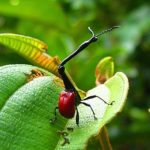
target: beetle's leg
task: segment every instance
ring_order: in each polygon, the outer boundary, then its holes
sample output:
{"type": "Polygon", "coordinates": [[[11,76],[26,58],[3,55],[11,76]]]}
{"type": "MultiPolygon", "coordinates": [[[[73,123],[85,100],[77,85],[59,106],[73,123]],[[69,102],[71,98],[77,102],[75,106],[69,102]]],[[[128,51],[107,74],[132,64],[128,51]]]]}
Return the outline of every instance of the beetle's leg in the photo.
{"type": "Polygon", "coordinates": [[[76,123],[78,127],[79,125],[79,113],[77,107],[76,108],[76,113],[77,111],[76,116],[76,123]]]}
{"type": "Polygon", "coordinates": [[[57,119],[57,113],[58,107],[55,107],[54,112],[54,118],[50,119],[50,123],[54,124],[57,119]]]}
{"type": "Polygon", "coordinates": [[[93,96],[89,96],[83,99],[84,100],[86,100],[94,98],[98,98],[104,102],[105,104],[110,105],[114,105],[112,104],[116,101],[112,101],[111,103],[106,102],[105,100],[100,97],[96,95],[91,95],[93,96]]]}
{"type": "Polygon", "coordinates": [[[84,102],[80,102],[80,104],[82,104],[90,108],[93,114],[94,119],[96,120],[97,119],[95,115],[95,113],[93,109],[90,104],[88,104],[84,102]]]}

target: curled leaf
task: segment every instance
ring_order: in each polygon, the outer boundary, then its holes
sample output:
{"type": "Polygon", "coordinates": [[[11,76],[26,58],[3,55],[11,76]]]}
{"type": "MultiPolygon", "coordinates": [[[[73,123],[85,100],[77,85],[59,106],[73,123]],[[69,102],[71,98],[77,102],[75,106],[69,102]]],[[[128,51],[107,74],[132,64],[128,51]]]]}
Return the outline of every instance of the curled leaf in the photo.
{"type": "Polygon", "coordinates": [[[107,57],[103,59],[98,63],[98,66],[97,64],[95,74],[96,76],[96,84],[99,85],[97,84],[102,84],[108,79],[113,76],[114,72],[114,63],[112,57],[107,57]]]}

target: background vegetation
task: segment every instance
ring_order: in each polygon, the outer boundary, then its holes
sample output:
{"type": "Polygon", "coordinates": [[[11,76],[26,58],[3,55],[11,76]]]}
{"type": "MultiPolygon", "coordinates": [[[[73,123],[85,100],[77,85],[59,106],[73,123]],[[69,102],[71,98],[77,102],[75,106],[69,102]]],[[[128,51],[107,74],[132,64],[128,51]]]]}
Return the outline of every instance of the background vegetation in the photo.
{"type": "MultiPolygon", "coordinates": [[[[79,87],[85,91],[95,86],[95,79],[94,74],[96,65],[100,59],[106,56],[112,56],[116,64],[115,70],[125,72],[129,78],[130,84],[130,89],[128,99],[125,107],[122,113],[117,116],[108,126],[109,134],[113,148],[119,150],[127,149],[138,150],[145,150],[149,148],[150,130],[150,116],[148,110],[150,107],[150,63],[149,65],[150,57],[150,2],[143,0],[144,1],[138,0],[132,2],[128,0],[117,1],[101,0],[86,0],[88,1],[80,0],[73,1],[65,0],[24,0],[0,0],[0,33],[6,33],[8,32],[21,34],[31,36],[42,40],[49,45],[48,53],[52,56],[58,55],[62,59],[73,51],[82,42],[90,37],[87,27],[90,26],[96,33],[115,25],[121,25],[121,28],[117,29],[109,34],[105,34],[97,43],[92,45],[66,66],[68,70],[79,87]]],[[[9,49],[0,45],[0,66],[10,64],[23,64],[28,62],[9,49]]]]}

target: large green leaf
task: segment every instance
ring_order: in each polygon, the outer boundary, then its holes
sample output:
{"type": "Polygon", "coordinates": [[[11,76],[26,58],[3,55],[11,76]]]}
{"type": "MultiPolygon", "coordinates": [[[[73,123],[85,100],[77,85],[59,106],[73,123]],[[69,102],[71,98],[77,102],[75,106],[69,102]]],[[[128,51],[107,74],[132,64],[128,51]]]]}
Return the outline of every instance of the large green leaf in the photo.
{"type": "Polygon", "coordinates": [[[128,89],[128,82],[126,76],[122,73],[117,73],[104,84],[97,87],[88,92],[88,95],[92,95],[95,94],[100,96],[108,102],[115,101],[115,102],[112,106],[108,106],[98,99],[92,99],[88,101],[92,106],[96,114],[97,120],[94,120],[91,112],[89,108],[82,105],[78,107],[80,115],[80,124],[79,128],[75,123],[75,118],[68,120],[63,118],[62,116],[58,115],[58,121],[54,124],[50,124],[49,121],[54,116],[53,112],[55,107],[57,106],[58,96],[62,88],[59,83],[56,79],[56,77],[46,71],[39,69],[47,76],[36,78],[29,82],[27,81],[28,75],[26,74],[30,74],[32,69],[37,69],[37,67],[25,65],[12,65],[10,66],[5,66],[0,68],[0,95],[2,103],[1,107],[0,116],[0,149],[3,150],[9,149],[14,150],[32,150],[36,149],[40,150],[61,149],[84,149],[88,140],[91,136],[96,135],[101,127],[103,126],[118,113],[121,109],[125,101],[128,89]],[[70,139],[70,144],[62,145],[64,139],[56,132],[60,130],[65,130],[67,131],[66,127],[74,127],[73,131],[68,131],[69,133],[68,137],[66,137],[70,139]]]}
{"type": "MultiPolygon", "coordinates": [[[[3,97],[3,106],[0,112],[0,149],[4,150],[9,149],[41,149],[53,149],[57,143],[59,137],[56,133],[58,129],[63,128],[64,124],[63,120],[58,121],[58,124],[54,127],[50,125],[49,121],[53,116],[53,110],[57,104],[58,94],[62,89],[54,81],[54,76],[51,75],[35,79],[31,82],[27,82],[28,76],[32,69],[36,69],[38,67],[34,67],[23,65],[14,65],[12,66],[8,66],[0,68],[0,74],[3,75],[0,79],[0,86],[1,91],[0,92],[0,97],[3,97]],[[4,103],[5,100],[5,105],[4,103]]],[[[44,73],[48,74],[47,72],[44,73]]]]}

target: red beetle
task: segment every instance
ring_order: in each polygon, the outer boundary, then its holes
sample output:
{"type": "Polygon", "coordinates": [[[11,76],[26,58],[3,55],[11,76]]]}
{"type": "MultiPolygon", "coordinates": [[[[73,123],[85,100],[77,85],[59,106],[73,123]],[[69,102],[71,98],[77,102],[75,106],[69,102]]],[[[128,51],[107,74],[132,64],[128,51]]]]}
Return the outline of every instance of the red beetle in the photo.
{"type": "Polygon", "coordinates": [[[72,91],[62,91],[59,97],[58,106],[60,114],[66,118],[73,118],[75,113],[76,108],[75,107],[75,97],[76,97],[74,92],[72,91]]]}
{"type": "Polygon", "coordinates": [[[59,110],[60,114],[66,118],[73,118],[75,114],[75,111],[77,111],[76,116],[76,124],[79,125],[79,113],[77,107],[79,104],[83,104],[89,107],[91,110],[93,114],[94,119],[96,119],[96,117],[94,111],[91,106],[84,101],[83,100],[85,100],[97,97],[98,98],[102,100],[105,103],[109,105],[113,105],[111,104],[114,102],[108,103],[101,98],[101,97],[94,95],[90,96],[85,98],[81,101],[81,98],[78,92],[75,88],[65,72],[65,67],[63,66],[80,52],[90,45],[92,43],[97,41],[99,36],[116,28],[118,28],[118,26],[115,26],[102,32],[96,35],[94,33],[90,28],[88,28],[91,33],[92,33],[92,37],[88,40],[82,43],[77,50],[76,50],[70,55],[64,59],[58,67],[58,71],[64,83],[65,87],[65,91],[62,91],[60,94],[58,103],[58,107],[55,108],[55,117],[50,121],[54,122],[57,118],[56,113],[57,108],[59,110]]]}

